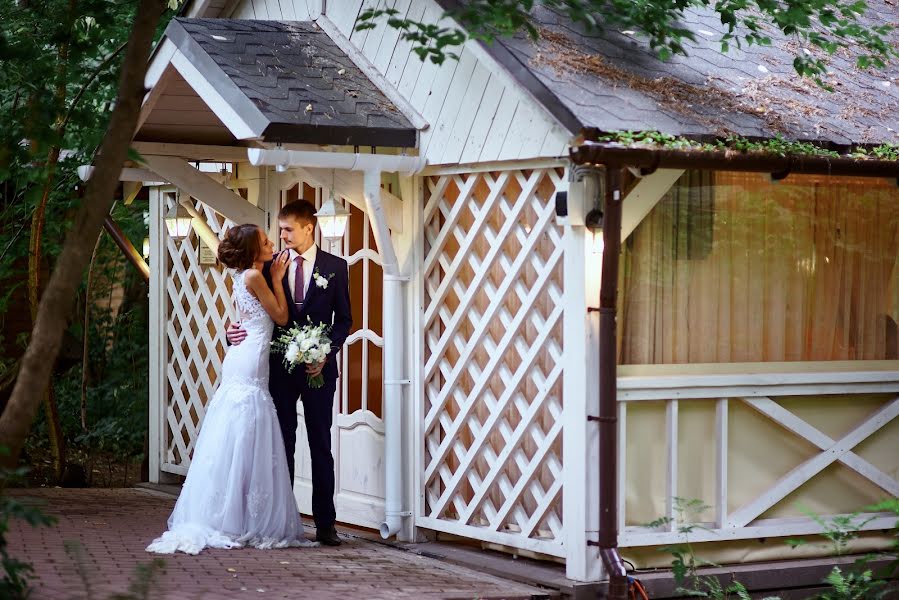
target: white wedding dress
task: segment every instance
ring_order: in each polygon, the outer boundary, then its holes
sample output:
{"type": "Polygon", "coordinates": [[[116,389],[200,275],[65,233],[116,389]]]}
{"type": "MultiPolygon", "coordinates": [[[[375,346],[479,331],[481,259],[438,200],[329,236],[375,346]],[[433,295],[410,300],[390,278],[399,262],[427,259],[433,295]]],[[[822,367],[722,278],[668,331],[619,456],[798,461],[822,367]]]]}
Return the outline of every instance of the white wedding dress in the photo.
{"type": "Polygon", "coordinates": [[[284,446],[273,401],[268,390],[270,345],[273,328],[273,322],[259,301],[245,288],[243,271],[233,277],[233,297],[247,336],[241,343],[229,348],[222,367],[221,383],[207,407],[187,477],[168,523],[168,530],[147,547],[146,551],[167,554],[179,551],[195,555],[205,548],[232,548],[250,546],[263,549],[318,545],[306,540],[289,478],[284,446]]]}

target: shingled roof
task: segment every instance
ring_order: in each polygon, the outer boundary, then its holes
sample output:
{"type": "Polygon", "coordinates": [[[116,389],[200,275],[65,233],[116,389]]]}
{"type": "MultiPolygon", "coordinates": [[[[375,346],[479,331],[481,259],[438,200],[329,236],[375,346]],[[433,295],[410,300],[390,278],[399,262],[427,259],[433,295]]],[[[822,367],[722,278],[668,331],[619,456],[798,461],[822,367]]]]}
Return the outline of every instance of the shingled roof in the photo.
{"type": "MultiPolygon", "coordinates": [[[[487,48],[572,134],[587,126],[604,131],[649,130],[695,138],[738,135],[750,138],[771,138],[779,134],[790,139],[811,141],[838,146],[899,142],[899,65],[895,61],[885,69],[858,70],[848,52],[840,52],[829,58],[829,71],[824,80],[836,89],[831,93],[794,73],[792,62],[796,52],[818,52],[770,30],[773,46],[733,48],[723,55],[719,44],[725,29],[714,11],[690,10],[683,25],[695,33],[697,41],[684,44],[689,54],[662,61],[635,32],[607,32],[589,35],[557,12],[538,6],[534,13],[541,38],[535,42],[523,35],[499,39],[487,48]]],[[[899,22],[899,7],[895,0],[868,0],[872,14],[879,14],[879,22],[899,22]]],[[[899,46],[899,31],[892,31],[892,42],[899,46]]]]}
{"type": "Polygon", "coordinates": [[[166,35],[197,68],[215,89],[247,122],[263,141],[347,145],[414,147],[418,141],[415,128],[331,39],[313,23],[217,19],[176,18],[167,26],[166,35]]]}

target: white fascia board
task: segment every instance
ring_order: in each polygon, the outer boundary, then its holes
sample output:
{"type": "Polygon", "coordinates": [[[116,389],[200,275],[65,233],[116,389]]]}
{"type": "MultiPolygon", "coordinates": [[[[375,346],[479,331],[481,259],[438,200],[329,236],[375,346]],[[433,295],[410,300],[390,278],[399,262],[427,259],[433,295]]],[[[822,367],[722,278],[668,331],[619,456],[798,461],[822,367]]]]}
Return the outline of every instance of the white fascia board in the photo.
{"type": "Polygon", "coordinates": [[[143,125],[152,111],[157,101],[164,91],[166,84],[165,75],[171,63],[171,59],[177,48],[172,41],[166,38],[158,47],[151,60],[144,81],[145,89],[148,90],[143,99],[141,110],[135,130],[136,133],[143,125]]]}
{"type": "Polygon", "coordinates": [[[210,84],[202,73],[181,51],[176,49],[171,59],[171,64],[175,68],[198,95],[237,139],[258,139],[263,132],[254,130],[232,105],[228,103],[218,91],[210,84]]]}
{"type": "Polygon", "coordinates": [[[147,70],[144,82],[146,88],[151,89],[155,86],[170,63],[173,56],[177,49],[175,45],[170,39],[166,38],[162,42],[158,47],[151,60],[147,70]]]}

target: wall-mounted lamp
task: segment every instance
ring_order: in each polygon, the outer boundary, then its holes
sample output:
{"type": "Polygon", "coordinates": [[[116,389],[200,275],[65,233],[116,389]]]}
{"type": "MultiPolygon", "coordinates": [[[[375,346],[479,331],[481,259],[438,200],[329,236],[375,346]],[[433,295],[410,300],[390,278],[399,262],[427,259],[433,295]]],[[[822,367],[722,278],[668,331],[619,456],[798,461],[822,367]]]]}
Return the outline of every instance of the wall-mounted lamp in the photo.
{"type": "Polygon", "coordinates": [[[277,173],[282,173],[286,172],[288,168],[286,164],[279,164],[274,166],[277,173]]]}
{"type": "Polygon", "coordinates": [[[555,213],[557,218],[564,218],[568,216],[568,191],[558,191],[555,195],[555,213]]]}
{"type": "Polygon", "coordinates": [[[602,229],[603,225],[603,212],[598,208],[594,207],[585,215],[585,226],[591,233],[592,238],[591,242],[592,248],[594,254],[601,254],[604,248],[603,235],[602,229]]]}
{"type": "Polygon", "coordinates": [[[149,259],[150,251],[150,240],[148,236],[143,239],[142,250],[142,255],[145,260],[149,259]]]}
{"type": "Polygon", "coordinates": [[[168,212],[165,217],[166,226],[170,237],[175,240],[179,241],[187,237],[189,233],[192,219],[192,215],[187,210],[184,206],[177,202],[168,212]]]}

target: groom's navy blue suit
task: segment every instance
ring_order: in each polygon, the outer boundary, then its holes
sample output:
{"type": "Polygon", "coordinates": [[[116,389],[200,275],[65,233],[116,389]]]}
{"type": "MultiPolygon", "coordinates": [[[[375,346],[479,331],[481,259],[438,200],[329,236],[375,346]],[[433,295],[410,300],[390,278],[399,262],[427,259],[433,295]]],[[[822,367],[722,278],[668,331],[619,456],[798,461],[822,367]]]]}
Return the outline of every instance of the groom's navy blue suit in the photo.
{"type": "MultiPolygon", "coordinates": [[[[336,355],[343,345],[351,329],[352,321],[348,283],[348,266],[344,259],[323,251],[319,247],[312,270],[329,281],[326,288],[319,287],[314,276],[310,281],[300,311],[295,307],[288,283],[288,273],[279,284],[283,285],[290,313],[290,319],[286,327],[298,325],[325,323],[331,325],[329,336],[332,342],[332,350],[322,371],[324,386],[316,389],[308,387],[305,368],[301,365],[294,368],[293,373],[288,373],[283,364],[283,355],[272,353],[270,360],[270,390],[277,412],[285,447],[291,483],[294,479],[294,456],[296,441],[297,417],[296,402],[299,395],[304,407],[304,417],[309,444],[312,474],[312,507],[316,528],[320,531],[332,529],[336,519],[334,503],[335,478],[331,442],[332,410],[338,372],[336,355]]],[[[266,263],[263,273],[271,288],[270,263],[266,263]]],[[[284,329],[276,327],[273,338],[280,336],[284,329]]]]}

